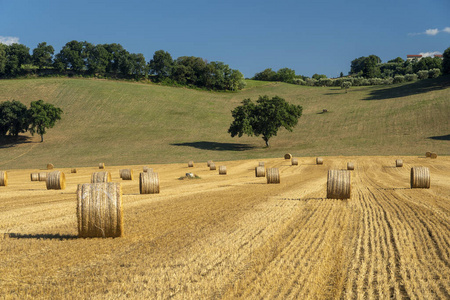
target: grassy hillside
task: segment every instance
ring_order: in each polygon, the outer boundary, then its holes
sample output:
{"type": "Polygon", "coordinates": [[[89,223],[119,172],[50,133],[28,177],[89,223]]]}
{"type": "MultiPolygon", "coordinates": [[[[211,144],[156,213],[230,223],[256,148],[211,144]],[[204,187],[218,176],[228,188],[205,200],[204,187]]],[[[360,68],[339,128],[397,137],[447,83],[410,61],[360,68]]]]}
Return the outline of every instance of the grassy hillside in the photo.
{"type": "Polygon", "coordinates": [[[27,168],[42,168],[49,162],[61,167],[97,165],[100,161],[110,165],[161,163],[215,160],[228,160],[280,156],[289,151],[295,156],[338,155],[422,155],[427,151],[434,151],[441,155],[450,155],[450,77],[442,78],[386,87],[353,87],[347,93],[336,87],[323,88],[298,86],[280,83],[252,82],[242,91],[234,93],[211,92],[136,83],[85,79],[58,78],[5,80],[0,80],[0,101],[15,99],[27,104],[31,101],[41,99],[61,107],[64,111],[63,119],[45,135],[45,143],[39,143],[39,137],[24,136],[17,142],[7,139],[0,142],[0,169],[27,168]],[[283,129],[271,141],[271,149],[264,148],[263,139],[254,137],[231,138],[227,131],[232,120],[230,111],[245,98],[256,100],[258,96],[265,94],[271,96],[278,95],[293,103],[303,105],[304,112],[294,132],[290,133],[283,129]],[[328,109],[328,113],[321,113],[324,108],[328,109]]]}

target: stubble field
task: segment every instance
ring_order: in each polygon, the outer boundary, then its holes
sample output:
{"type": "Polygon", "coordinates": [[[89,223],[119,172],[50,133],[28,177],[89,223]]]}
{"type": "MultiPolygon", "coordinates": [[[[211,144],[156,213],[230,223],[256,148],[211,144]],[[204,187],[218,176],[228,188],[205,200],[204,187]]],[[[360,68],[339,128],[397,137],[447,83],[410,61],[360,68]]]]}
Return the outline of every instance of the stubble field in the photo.
{"type": "Polygon", "coordinates": [[[143,299],[274,299],[450,299],[450,158],[441,156],[436,159],[413,156],[367,156],[339,157],[324,157],[324,165],[316,165],[313,157],[299,157],[299,166],[291,166],[290,161],[279,158],[220,162],[227,166],[228,174],[224,176],[208,169],[205,162],[196,162],[194,169],[184,164],[148,165],[160,174],[161,194],[140,195],[138,177],[142,165],[105,167],[111,172],[114,182],[122,182],[125,237],[82,239],[77,237],[76,200],[77,184],[90,182],[91,173],[99,170],[95,167],[79,168],[77,174],[71,174],[69,169],[59,169],[66,173],[67,188],[61,191],[47,190],[44,182],[30,182],[30,173],[39,170],[8,170],[9,186],[0,188],[0,295],[6,299],[48,298],[57,299],[113,299],[118,298],[143,299]],[[326,199],[326,179],[328,169],[344,169],[349,161],[356,163],[352,175],[352,194],[349,200],[326,199]],[[431,189],[409,189],[410,169],[414,166],[426,166],[431,170],[431,189]],[[259,161],[265,161],[266,167],[278,167],[281,172],[281,183],[268,185],[265,178],[256,178],[253,172],[259,161]],[[134,168],[134,181],[121,181],[118,170],[126,167],[134,168]],[[199,175],[202,179],[178,180],[189,171],[199,175]],[[395,168],[395,158],[403,158],[403,168],[395,168]]]}

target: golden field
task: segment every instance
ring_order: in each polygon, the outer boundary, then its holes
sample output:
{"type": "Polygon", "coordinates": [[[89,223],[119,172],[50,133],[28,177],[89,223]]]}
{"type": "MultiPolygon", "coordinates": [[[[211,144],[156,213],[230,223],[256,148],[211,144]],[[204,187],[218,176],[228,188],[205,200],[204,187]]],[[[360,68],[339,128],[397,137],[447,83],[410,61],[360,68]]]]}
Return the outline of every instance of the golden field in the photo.
{"type": "Polygon", "coordinates": [[[97,166],[78,168],[78,173],[72,175],[69,168],[57,169],[66,173],[66,190],[47,190],[44,182],[30,182],[30,173],[40,171],[36,169],[8,169],[9,185],[0,189],[0,294],[3,299],[123,299],[275,299],[450,299],[450,156],[440,156],[436,159],[413,156],[324,156],[324,165],[315,165],[315,157],[299,157],[299,166],[291,166],[289,160],[277,158],[216,162],[216,166],[226,165],[228,174],[224,176],[208,169],[205,162],[196,161],[193,169],[186,164],[150,164],[126,166],[105,166],[111,172],[113,182],[121,182],[123,191],[124,238],[100,238],[82,239],[77,237],[76,198],[77,184],[90,182],[91,174],[99,170],[97,166]],[[326,199],[326,182],[328,169],[345,169],[348,162],[354,162],[356,168],[352,173],[352,194],[349,200],[326,199]],[[160,174],[161,194],[139,195],[139,175],[144,165],[151,167],[160,174]],[[431,189],[410,189],[410,169],[414,166],[424,166],[430,169],[431,189]],[[279,167],[281,174],[281,183],[268,185],[265,178],[256,178],[253,171],[261,160],[268,167],[279,167]],[[133,168],[135,177],[133,181],[121,181],[118,169],[133,168]],[[202,179],[178,180],[187,172],[197,173],[202,179]],[[395,168],[396,158],[403,158],[403,167],[395,168]]]}

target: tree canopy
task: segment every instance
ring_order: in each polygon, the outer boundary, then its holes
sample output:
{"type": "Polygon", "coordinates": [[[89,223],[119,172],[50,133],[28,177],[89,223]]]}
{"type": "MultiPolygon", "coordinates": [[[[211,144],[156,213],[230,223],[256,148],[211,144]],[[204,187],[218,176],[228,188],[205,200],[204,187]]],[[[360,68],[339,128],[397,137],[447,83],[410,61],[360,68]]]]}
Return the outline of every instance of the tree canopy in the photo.
{"type": "Polygon", "coordinates": [[[51,128],[55,125],[56,121],[61,119],[62,109],[58,108],[51,104],[46,103],[42,100],[39,100],[30,102],[30,108],[28,111],[28,118],[30,126],[29,131],[33,136],[35,132],[41,136],[41,142],[43,142],[43,136],[46,132],[46,129],[51,128]]]}
{"type": "Polygon", "coordinates": [[[293,127],[297,125],[298,121],[302,114],[302,106],[290,104],[282,98],[278,96],[275,96],[270,99],[267,95],[259,97],[255,104],[249,99],[244,99],[241,105],[232,110],[232,116],[234,120],[231,124],[228,130],[232,137],[238,136],[240,137],[244,134],[251,136],[261,136],[265,142],[267,147],[269,147],[269,139],[276,135],[280,127],[283,127],[292,133],[293,127]]]}

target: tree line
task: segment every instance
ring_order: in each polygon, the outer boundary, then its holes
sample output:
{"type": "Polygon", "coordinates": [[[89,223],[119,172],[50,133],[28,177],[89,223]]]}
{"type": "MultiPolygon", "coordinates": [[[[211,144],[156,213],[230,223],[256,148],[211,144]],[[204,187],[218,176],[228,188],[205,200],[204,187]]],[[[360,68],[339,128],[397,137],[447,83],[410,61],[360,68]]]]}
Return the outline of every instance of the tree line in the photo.
{"type": "Polygon", "coordinates": [[[173,60],[169,52],[161,50],[155,52],[152,59],[147,62],[143,54],[130,53],[119,44],[95,44],[73,40],[65,44],[56,56],[53,47],[45,42],[39,43],[30,55],[30,48],[22,44],[15,43],[10,45],[0,44],[0,78],[11,78],[31,74],[36,74],[40,76],[51,75],[76,75],[136,79],[149,78],[153,81],[176,85],[183,85],[218,90],[229,90],[233,91],[241,89],[245,86],[244,77],[240,71],[232,69],[226,64],[222,62],[209,62],[199,57],[189,56],[183,56],[173,60]]]}
{"type": "Polygon", "coordinates": [[[0,104],[0,136],[5,136],[7,135],[17,137],[21,133],[28,131],[33,135],[36,133],[41,136],[41,142],[43,142],[43,137],[47,129],[53,127],[57,121],[61,119],[62,109],[58,108],[51,104],[46,103],[42,100],[32,101],[30,104],[30,108],[28,108],[22,103],[13,99],[12,101],[5,101],[0,104]]]}

